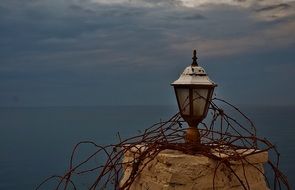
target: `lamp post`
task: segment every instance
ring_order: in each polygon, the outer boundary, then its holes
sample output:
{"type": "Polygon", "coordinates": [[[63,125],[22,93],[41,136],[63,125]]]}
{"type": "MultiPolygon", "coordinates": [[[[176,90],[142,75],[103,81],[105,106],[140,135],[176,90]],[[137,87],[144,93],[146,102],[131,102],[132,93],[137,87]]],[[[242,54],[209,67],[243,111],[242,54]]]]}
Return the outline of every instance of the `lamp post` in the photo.
{"type": "Polygon", "coordinates": [[[196,50],[193,50],[193,60],[192,64],[185,69],[179,78],[171,84],[174,88],[181,116],[188,123],[189,127],[186,132],[186,136],[185,137],[186,143],[198,145],[200,144],[200,134],[197,127],[200,122],[206,117],[208,111],[209,105],[214,89],[217,85],[212,81],[210,80],[205,71],[202,67],[198,66],[196,54],[196,50]]]}

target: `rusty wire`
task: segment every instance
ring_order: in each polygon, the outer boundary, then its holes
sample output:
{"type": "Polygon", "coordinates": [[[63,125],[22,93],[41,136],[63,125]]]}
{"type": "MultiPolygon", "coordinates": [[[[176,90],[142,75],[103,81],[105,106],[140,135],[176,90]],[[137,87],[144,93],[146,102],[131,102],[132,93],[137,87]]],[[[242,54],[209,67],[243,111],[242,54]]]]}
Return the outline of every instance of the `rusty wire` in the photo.
{"type": "Polygon", "coordinates": [[[87,184],[85,188],[90,190],[99,189],[103,189],[128,190],[134,181],[140,174],[148,163],[152,161],[162,150],[169,149],[178,150],[188,154],[201,154],[217,161],[218,161],[213,179],[213,189],[215,189],[215,177],[218,167],[223,164],[236,176],[241,185],[246,190],[250,189],[244,170],[244,176],[246,181],[241,180],[240,178],[231,167],[229,160],[241,160],[243,167],[245,163],[250,164],[257,169],[257,171],[264,175],[268,186],[273,189],[291,189],[286,177],[279,169],[279,159],[280,155],[276,148],[271,142],[264,138],[257,137],[255,127],[252,121],[242,112],[238,108],[224,100],[217,98],[213,98],[210,102],[209,110],[206,122],[199,124],[199,130],[201,134],[201,145],[197,147],[184,143],[184,137],[186,128],[182,126],[186,124],[185,123],[178,112],[167,121],[154,124],[139,135],[122,140],[118,132],[120,142],[116,144],[112,144],[105,146],[101,146],[91,141],[84,141],[77,143],[72,152],[68,170],[61,176],[57,175],[51,176],[44,180],[36,189],[40,189],[46,184],[56,179],[57,182],[53,189],[79,189],[76,185],[79,181],[81,176],[88,175],[94,176],[94,180],[87,184]],[[264,173],[253,164],[249,163],[242,152],[232,151],[227,150],[236,150],[241,149],[254,150],[249,154],[256,154],[265,151],[272,152],[276,155],[276,159],[269,159],[267,163],[272,170],[274,176],[272,180],[268,179],[264,173]],[[95,149],[88,157],[77,163],[74,162],[77,156],[78,149],[85,144],[90,146],[92,145],[95,149]],[[132,149],[140,149],[137,145],[144,145],[144,150],[140,150],[140,155],[133,160],[128,162],[123,162],[124,154],[132,149]],[[120,182],[126,169],[125,164],[132,165],[132,170],[130,175],[124,183],[120,182]],[[105,158],[103,163],[87,168],[88,163],[100,157],[105,158]],[[222,109],[220,105],[227,107],[235,111],[238,115],[237,117],[228,114],[222,109]],[[217,150],[222,153],[227,155],[226,159],[222,159],[214,154],[212,150],[217,150]],[[241,122],[241,117],[244,122],[241,122]]]}

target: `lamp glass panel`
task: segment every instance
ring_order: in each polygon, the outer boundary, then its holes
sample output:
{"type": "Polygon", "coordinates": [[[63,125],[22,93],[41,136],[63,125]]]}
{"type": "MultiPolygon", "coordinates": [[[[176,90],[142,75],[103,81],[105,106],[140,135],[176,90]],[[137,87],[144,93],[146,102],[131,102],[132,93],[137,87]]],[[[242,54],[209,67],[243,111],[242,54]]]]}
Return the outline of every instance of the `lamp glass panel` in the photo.
{"type": "Polygon", "coordinates": [[[178,100],[180,112],[184,115],[189,115],[190,113],[189,95],[189,89],[185,88],[175,88],[176,92],[176,95],[178,100]]]}
{"type": "Polygon", "coordinates": [[[209,89],[193,89],[193,115],[197,117],[203,117],[203,115],[207,109],[205,106],[207,101],[208,93],[211,90],[209,89]]]}

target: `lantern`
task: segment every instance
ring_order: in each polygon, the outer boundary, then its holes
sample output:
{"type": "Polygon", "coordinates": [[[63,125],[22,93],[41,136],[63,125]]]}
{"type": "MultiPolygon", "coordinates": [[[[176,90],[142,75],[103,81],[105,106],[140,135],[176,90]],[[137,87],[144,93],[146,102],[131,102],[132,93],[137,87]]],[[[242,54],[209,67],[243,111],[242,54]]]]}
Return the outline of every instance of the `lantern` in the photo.
{"type": "Polygon", "coordinates": [[[177,80],[171,84],[174,88],[177,100],[180,113],[183,119],[188,123],[189,127],[187,131],[186,138],[186,142],[190,143],[199,144],[200,142],[200,136],[199,132],[197,128],[198,124],[206,117],[214,89],[217,85],[212,81],[209,78],[204,69],[197,64],[196,50],[194,50],[193,55],[193,60],[192,64],[185,69],[181,75],[178,80],[177,80]]]}

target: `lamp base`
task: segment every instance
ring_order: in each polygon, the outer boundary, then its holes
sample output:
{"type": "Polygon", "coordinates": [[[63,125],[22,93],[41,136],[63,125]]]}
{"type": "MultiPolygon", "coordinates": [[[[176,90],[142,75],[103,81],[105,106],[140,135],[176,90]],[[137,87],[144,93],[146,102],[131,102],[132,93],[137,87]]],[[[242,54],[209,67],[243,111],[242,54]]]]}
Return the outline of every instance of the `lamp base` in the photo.
{"type": "Polygon", "coordinates": [[[185,139],[186,144],[187,143],[193,145],[199,145],[201,144],[200,139],[200,134],[197,127],[191,127],[191,126],[187,129],[185,139]]]}

